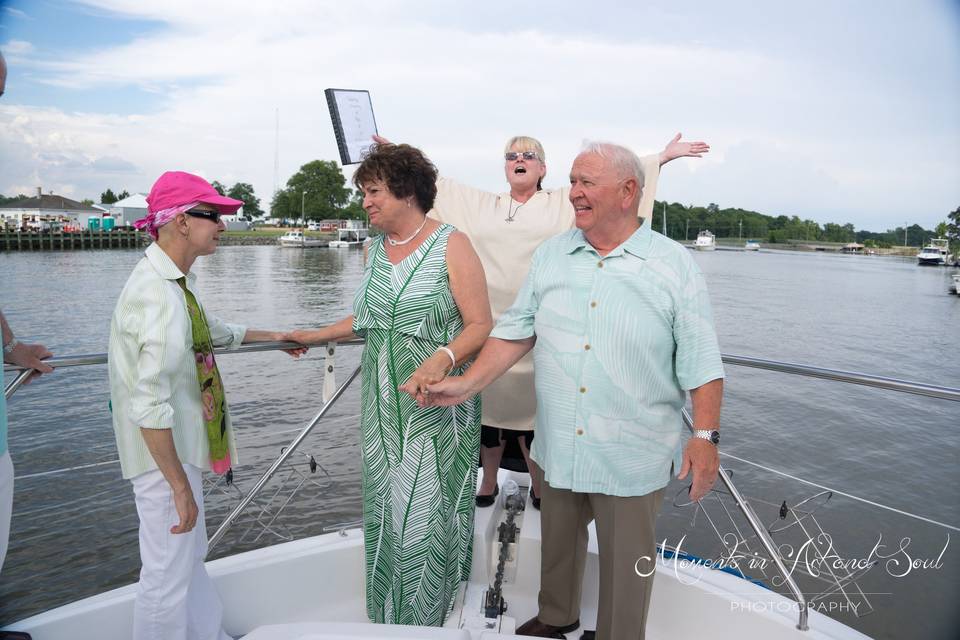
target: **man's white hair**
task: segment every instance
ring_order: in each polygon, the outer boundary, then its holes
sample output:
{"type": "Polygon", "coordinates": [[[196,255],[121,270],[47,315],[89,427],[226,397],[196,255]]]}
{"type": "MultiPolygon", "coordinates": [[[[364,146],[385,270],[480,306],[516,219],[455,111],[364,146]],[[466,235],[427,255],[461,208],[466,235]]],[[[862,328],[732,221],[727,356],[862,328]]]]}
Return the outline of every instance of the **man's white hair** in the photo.
{"type": "Polygon", "coordinates": [[[592,153],[604,158],[616,172],[620,179],[635,177],[641,190],[644,186],[645,180],[642,165],[638,156],[631,150],[623,146],[608,142],[584,140],[580,154],[592,153]]]}

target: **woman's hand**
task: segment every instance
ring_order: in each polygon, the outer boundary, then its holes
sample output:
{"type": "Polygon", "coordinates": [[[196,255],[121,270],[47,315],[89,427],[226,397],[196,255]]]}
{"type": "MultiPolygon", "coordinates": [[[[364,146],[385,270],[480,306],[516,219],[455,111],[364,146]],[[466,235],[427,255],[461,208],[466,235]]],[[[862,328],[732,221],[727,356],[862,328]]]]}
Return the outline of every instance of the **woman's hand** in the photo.
{"type": "Polygon", "coordinates": [[[680,142],[681,133],[678,133],[665,147],[660,154],[660,165],[662,166],[670,161],[680,157],[700,157],[705,153],[709,152],[710,148],[708,144],[702,141],[688,142],[680,142]]]}
{"type": "Polygon", "coordinates": [[[29,344],[18,342],[13,348],[10,353],[4,355],[4,361],[26,368],[34,369],[33,373],[23,382],[28,383],[35,378],[45,373],[49,373],[53,371],[52,367],[42,361],[43,359],[51,357],[52,353],[42,344],[29,344]]]}
{"type": "MultiPolygon", "coordinates": [[[[301,331],[295,331],[281,332],[279,335],[278,340],[284,342],[297,342],[303,345],[305,341],[296,337],[295,334],[302,333],[302,329],[301,331]]],[[[301,346],[301,347],[283,350],[292,357],[298,359],[309,351],[307,346],[301,346]]]]}
{"type": "Polygon", "coordinates": [[[297,330],[290,331],[285,334],[285,340],[295,342],[306,345],[315,342],[314,334],[317,332],[310,330],[299,329],[297,330]]]}
{"type": "Polygon", "coordinates": [[[442,381],[452,368],[452,363],[445,352],[436,352],[422,363],[404,384],[400,385],[398,389],[414,398],[421,407],[425,406],[427,402],[427,386],[442,381]]]}

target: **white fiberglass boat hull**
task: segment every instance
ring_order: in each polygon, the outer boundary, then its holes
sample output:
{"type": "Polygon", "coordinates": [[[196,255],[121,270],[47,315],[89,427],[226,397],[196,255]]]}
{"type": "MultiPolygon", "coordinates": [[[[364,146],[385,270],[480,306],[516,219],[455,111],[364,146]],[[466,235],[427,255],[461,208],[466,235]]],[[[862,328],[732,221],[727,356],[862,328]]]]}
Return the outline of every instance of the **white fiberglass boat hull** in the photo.
{"type": "MultiPolygon", "coordinates": [[[[497,525],[503,512],[501,505],[477,510],[473,567],[470,582],[462,589],[444,629],[374,625],[367,621],[364,598],[364,564],[362,532],[356,529],[285,543],[212,561],[206,565],[224,603],[224,627],[228,633],[254,640],[329,640],[340,638],[509,639],[519,624],[536,614],[540,567],[540,519],[528,501],[518,542],[516,579],[504,585],[503,595],[510,608],[492,627],[485,624],[478,605],[487,587],[497,525]]],[[[736,576],[698,566],[676,566],[670,560],[657,568],[646,637],[651,639],[708,637],[714,640],[864,640],[864,635],[812,609],[807,632],[797,630],[797,605],[791,600],[736,576]]],[[[30,632],[35,640],[120,640],[130,637],[136,585],[130,585],[40,614],[12,625],[10,629],[30,632]]],[[[597,547],[592,526],[583,593],[580,628],[566,637],[579,638],[582,630],[595,628],[598,587],[597,547]]]]}
{"type": "Polygon", "coordinates": [[[295,248],[326,247],[328,242],[320,239],[307,237],[301,232],[290,232],[278,238],[278,242],[282,247],[295,248]]]}
{"type": "Polygon", "coordinates": [[[706,230],[699,232],[694,244],[694,249],[700,251],[712,251],[716,249],[716,237],[709,231],[706,230]]]}

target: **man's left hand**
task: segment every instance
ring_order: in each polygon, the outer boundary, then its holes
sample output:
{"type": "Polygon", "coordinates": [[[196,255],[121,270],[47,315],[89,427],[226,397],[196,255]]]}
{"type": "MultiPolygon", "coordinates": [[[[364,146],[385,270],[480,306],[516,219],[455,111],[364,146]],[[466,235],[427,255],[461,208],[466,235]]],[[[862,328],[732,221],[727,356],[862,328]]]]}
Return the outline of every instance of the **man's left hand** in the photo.
{"type": "Polygon", "coordinates": [[[719,467],[719,457],[716,445],[700,438],[691,438],[684,449],[681,469],[677,479],[683,480],[692,469],[693,475],[689,496],[691,501],[696,502],[705,496],[711,489],[716,481],[719,467]]]}
{"type": "Polygon", "coordinates": [[[16,345],[9,354],[5,355],[5,361],[12,364],[27,368],[31,368],[35,372],[24,382],[28,382],[39,375],[52,372],[53,368],[41,361],[54,355],[42,344],[28,344],[20,342],[16,345]]]}
{"type": "Polygon", "coordinates": [[[425,360],[403,385],[399,385],[398,389],[414,398],[421,408],[426,406],[429,401],[427,387],[445,379],[451,368],[451,362],[445,353],[437,352],[425,360]]]}

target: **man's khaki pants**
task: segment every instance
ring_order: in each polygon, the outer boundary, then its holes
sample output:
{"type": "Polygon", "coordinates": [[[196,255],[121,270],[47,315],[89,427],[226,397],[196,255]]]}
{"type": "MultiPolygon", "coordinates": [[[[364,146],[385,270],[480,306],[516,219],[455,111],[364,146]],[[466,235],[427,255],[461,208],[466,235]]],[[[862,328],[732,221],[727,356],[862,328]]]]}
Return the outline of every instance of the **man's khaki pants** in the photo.
{"type": "Polygon", "coordinates": [[[595,520],[599,546],[599,603],[596,634],[597,640],[643,640],[648,611],[656,556],[655,520],[662,501],[663,489],[638,497],[619,497],[601,494],[579,493],[564,489],[556,489],[542,482],[542,561],[538,616],[541,622],[561,628],[579,619],[581,592],[587,549],[589,521],[595,520]]]}

